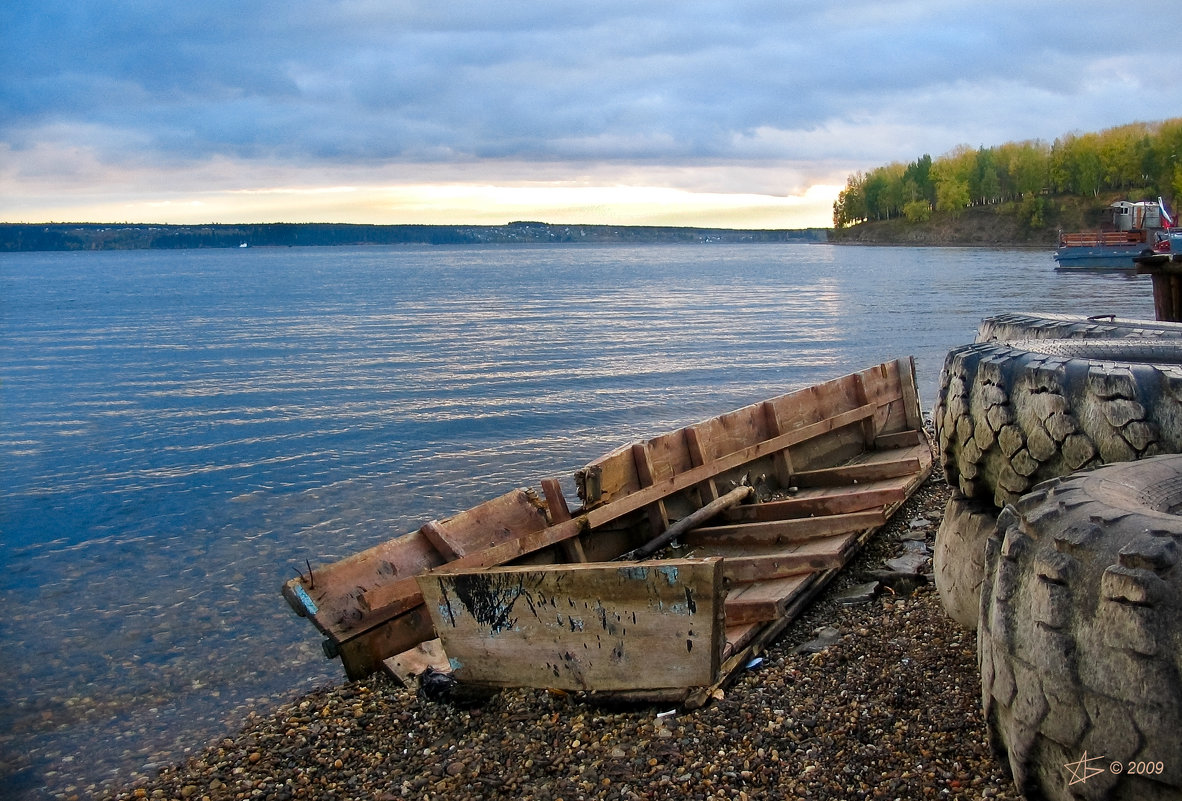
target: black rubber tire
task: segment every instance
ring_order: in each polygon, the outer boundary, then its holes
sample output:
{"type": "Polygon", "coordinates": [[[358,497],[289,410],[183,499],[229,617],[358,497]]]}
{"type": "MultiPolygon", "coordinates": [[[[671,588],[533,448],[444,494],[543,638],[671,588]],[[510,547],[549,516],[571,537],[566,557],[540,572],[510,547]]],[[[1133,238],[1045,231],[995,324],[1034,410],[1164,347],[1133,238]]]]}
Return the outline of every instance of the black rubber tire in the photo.
{"type": "Polygon", "coordinates": [[[983,711],[995,749],[1008,761],[1017,787],[1028,799],[1108,799],[1140,801],[1182,798],[1182,525],[1182,456],[1171,455],[1109,466],[1045,483],[1001,513],[995,534],[988,539],[978,636],[983,711]]]}
{"type": "Polygon", "coordinates": [[[956,490],[946,506],[942,520],[935,537],[933,560],[934,581],[944,610],[955,621],[968,630],[974,630],[978,624],[981,584],[983,580],[985,543],[995,530],[999,511],[991,502],[969,499],[956,490]]]}
{"type": "Polygon", "coordinates": [[[1042,340],[1007,343],[978,343],[954,348],[946,357],[933,414],[938,446],[947,481],[968,497],[991,501],[1000,509],[1041,481],[1114,462],[1130,461],[1164,453],[1182,453],[1182,341],[1131,338],[1119,339],[1042,340]]]}
{"type": "Polygon", "coordinates": [[[976,342],[1008,342],[1053,339],[1106,339],[1132,337],[1149,338],[1182,338],[1182,323],[1161,322],[1154,320],[1124,319],[1109,315],[1090,317],[1051,314],[1039,315],[1016,313],[1005,313],[985,318],[978,327],[976,342]]]}

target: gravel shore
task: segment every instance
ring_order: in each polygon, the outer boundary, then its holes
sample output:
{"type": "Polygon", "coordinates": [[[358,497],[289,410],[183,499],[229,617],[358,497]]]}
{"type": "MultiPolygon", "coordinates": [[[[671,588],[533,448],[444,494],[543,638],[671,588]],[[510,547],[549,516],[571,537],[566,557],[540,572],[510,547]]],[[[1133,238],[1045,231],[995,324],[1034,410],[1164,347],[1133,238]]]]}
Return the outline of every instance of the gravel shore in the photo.
{"type": "Polygon", "coordinates": [[[513,799],[547,801],[590,799],[1019,799],[1002,766],[990,750],[980,712],[974,636],[947,619],[930,582],[907,595],[884,590],[868,602],[845,606],[835,599],[842,590],[866,580],[910,540],[932,541],[950,489],[935,476],[922,486],[874,540],[763,657],[763,662],[742,672],[719,699],[691,713],[655,707],[605,708],[546,691],[509,690],[467,705],[430,702],[382,675],[316,692],[263,716],[253,716],[239,734],[152,778],[107,793],[101,798],[226,799],[513,799]],[[839,639],[817,653],[797,652],[822,626],[838,629],[839,639]]]}

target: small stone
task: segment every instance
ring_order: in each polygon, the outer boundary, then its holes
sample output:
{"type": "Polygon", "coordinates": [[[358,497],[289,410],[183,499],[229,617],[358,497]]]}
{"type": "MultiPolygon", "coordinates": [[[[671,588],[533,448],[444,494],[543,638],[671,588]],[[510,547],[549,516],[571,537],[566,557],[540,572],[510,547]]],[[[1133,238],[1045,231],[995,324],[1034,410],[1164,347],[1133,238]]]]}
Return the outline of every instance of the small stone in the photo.
{"type": "Polygon", "coordinates": [[[818,629],[814,631],[814,639],[799,645],[793,650],[793,653],[800,654],[814,654],[824,650],[839,640],[841,635],[839,630],[833,627],[827,626],[818,629]]]}
{"type": "Polygon", "coordinates": [[[839,604],[844,605],[853,605],[868,602],[873,598],[879,587],[879,581],[872,581],[852,586],[834,596],[834,601],[839,604]]]}

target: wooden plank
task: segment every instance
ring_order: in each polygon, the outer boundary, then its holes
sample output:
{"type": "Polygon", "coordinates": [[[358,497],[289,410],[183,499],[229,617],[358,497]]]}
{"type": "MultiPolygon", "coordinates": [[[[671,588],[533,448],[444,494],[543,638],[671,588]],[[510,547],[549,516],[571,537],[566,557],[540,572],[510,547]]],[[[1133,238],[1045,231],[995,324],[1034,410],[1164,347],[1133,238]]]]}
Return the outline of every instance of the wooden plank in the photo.
{"type": "Polygon", "coordinates": [[[716,457],[739,451],[756,443],[767,440],[772,436],[767,427],[760,405],[751,405],[722,414],[698,424],[699,432],[704,434],[710,450],[716,457]]]}
{"type": "Polygon", "coordinates": [[[729,593],[725,601],[726,626],[731,627],[752,623],[757,623],[774,621],[782,615],[795,594],[809,583],[811,575],[797,575],[766,582],[739,587],[729,593]]]}
{"type": "MultiPolygon", "coordinates": [[[[773,457],[773,466],[777,481],[781,487],[789,487],[792,483],[793,466],[789,450],[785,449],[776,453],[773,457]]],[[[785,431],[780,423],[775,404],[766,402],[762,405],[769,431],[772,436],[779,436],[785,431]]]]}
{"type": "Polygon", "coordinates": [[[440,521],[432,521],[424,526],[423,533],[449,561],[543,529],[547,526],[546,518],[535,497],[523,490],[517,489],[440,521]]]}
{"type": "Polygon", "coordinates": [[[842,567],[852,538],[848,535],[839,535],[764,553],[734,553],[726,555],[704,551],[703,556],[723,555],[724,559],[723,574],[727,581],[735,583],[758,582],[842,567]]]}
{"type": "Polygon", "coordinates": [[[825,486],[848,485],[858,482],[874,481],[913,475],[922,470],[919,458],[907,457],[888,461],[877,462],[798,472],[795,477],[798,486],[825,486]]]}
{"type": "MultiPolygon", "coordinates": [[[[636,467],[636,473],[641,487],[650,487],[657,481],[657,475],[646,443],[637,443],[632,446],[632,452],[636,467]]],[[[655,501],[647,511],[651,528],[655,532],[663,531],[669,527],[669,516],[662,498],[655,501]]]]}
{"type": "Polygon", "coordinates": [[[598,691],[641,690],[710,685],[715,680],[725,639],[722,618],[723,588],[720,559],[684,559],[641,563],[602,563],[545,567],[509,567],[480,571],[456,571],[446,568],[419,577],[426,604],[458,680],[496,686],[518,686],[598,691]]]}
{"type": "MultiPolygon", "coordinates": [[[[691,460],[691,466],[700,467],[712,461],[712,457],[707,448],[698,426],[689,426],[683,430],[687,447],[691,460]]],[[[700,485],[705,491],[708,497],[702,500],[708,501],[715,500],[720,496],[716,483],[712,477],[700,485]]]]}
{"type": "MultiPolygon", "coordinates": [[[[559,523],[568,521],[572,518],[558,479],[552,478],[542,479],[541,484],[549,513],[550,523],[559,523]]],[[[588,561],[580,539],[575,536],[558,544],[562,551],[564,557],[567,561],[580,563],[588,561]]]]}
{"type": "Polygon", "coordinates": [[[420,605],[408,613],[387,619],[348,640],[334,645],[349,679],[361,679],[380,669],[383,660],[394,654],[400,653],[436,636],[429,616],[424,606],[420,605]]]}
{"type": "Polygon", "coordinates": [[[554,478],[547,478],[540,482],[552,523],[564,522],[571,519],[569,508],[558,479],[554,478]]]}
{"type": "Polygon", "coordinates": [[[679,429],[648,439],[645,444],[651,465],[653,479],[667,478],[678,472],[683,472],[693,466],[692,458],[687,446],[683,430],[679,429]]]}
{"type": "MultiPolygon", "coordinates": [[[[907,493],[901,485],[871,486],[860,484],[855,487],[826,488],[817,494],[736,507],[719,514],[718,521],[728,523],[738,523],[783,520],[816,516],[840,514],[879,508],[906,499],[907,493]]],[[[878,485],[884,482],[871,482],[878,485]]]]}
{"type": "Polygon", "coordinates": [[[873,446],[877,450],[891,450],[904,448],[918,445],[923,441],[920,432],[916,430],[905,430],[896,433],[879,435],[875,440],[873,446]]]}
{"type": "Polygon", "coordinates": [[[905,408],[905,418],[907,427],[918,432],[923,428],[922,404],[918,391],[915,362],[913,357],[899,358],[896,362],[903,403],[905,408]]]}
{"type": "Polygon", "coordinates": [[[619,448],[587,465],[576,473],[576,483],[580,488],[579,495],[585,506],[611,502],[636,491],[640,486],[630,445],[619,448]]]}
{"type": "Polygon", "coordinates": [[[450,665],[440,640],[436,638],[421,643],[413,648],[391,657],[384,659],[382,663],[387,673],[398,679],[404,685],[410,687],[414,685],[414,679],[426,671],[428,667],[440,672],[450,672],[450,665]]]}
{"type": "Polygon", "coordinates": [[[682,537],[685,544],[692,546],[712,545],[719,544],[760,547],[787,544],[854,532],[883,525],[887,521],[882,508],[855,512],[846,514],[701,527],[687,533],[682,537]]]}
{"type": "MultiPolygon", "coordinates": [[[[862,421],[862,436],[867,449],[873,448],[874,442],[878,435],[876,415],[862,421]]],[[[855,374],[854,379],[854,389],[859,405],[864,405],[872,403],[865,380],[861,374],[855,374]]]]}

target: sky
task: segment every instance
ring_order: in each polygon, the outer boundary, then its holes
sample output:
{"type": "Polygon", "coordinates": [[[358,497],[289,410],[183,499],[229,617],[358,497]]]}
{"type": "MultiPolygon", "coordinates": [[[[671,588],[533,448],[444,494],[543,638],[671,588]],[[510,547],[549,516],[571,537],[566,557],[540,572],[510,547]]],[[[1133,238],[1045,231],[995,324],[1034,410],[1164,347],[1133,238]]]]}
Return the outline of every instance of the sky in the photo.
{"type": "Polygon", "coordinates": [[[1099,130],[1182,115],[1182,1],[1162,0],[1125,4],[1094,0],[885,0],[718,2],[647,0],[199,0],[5,0],[0,9],[0,222],[305,222],[499,224],[521,219],[561,223],[796,228],[831,225],[833,201],[851,173],[954,150],[1099,130]]]}

